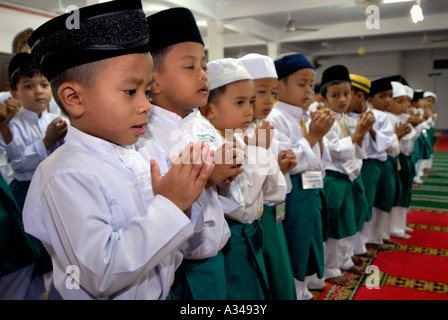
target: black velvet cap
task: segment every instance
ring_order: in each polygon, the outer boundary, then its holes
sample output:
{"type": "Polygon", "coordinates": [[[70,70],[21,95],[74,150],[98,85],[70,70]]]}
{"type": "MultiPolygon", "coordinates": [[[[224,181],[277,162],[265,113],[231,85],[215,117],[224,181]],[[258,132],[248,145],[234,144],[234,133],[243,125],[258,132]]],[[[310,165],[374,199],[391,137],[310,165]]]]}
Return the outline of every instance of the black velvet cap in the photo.
{"type": "Polygon", "coordinates": [[[274,61],[279,81],[280,80],[288,76],[297,71],[302,69],[309,68],[315,70],[314,66],[309,62],[303,54],[298,53],[294,54],[287,55],[279,59],[274,61]]]}
{"type": "Polygon", "coordinates": [[[414,93],[412,101],[415,102],[419,100],[420,99],[424,98],[424,91],[422,90],[415,90],[414,93]]]}
{"type": "Polygon", "coordinates": [[[72,27],[71,22],[76,28],[76,12],[66,13],[47,22],[35,30],[28,41],[33,59],[39,64],[42,74],[50,81],[53,77],[70,68],[92,62],[127,54],[149,52],[149,35],[145,15],[142,7],[141,0],[118,0],[79,8],[79,29],[72,27]]]}
{"type": "Polygon", "coordinates": [[[351,82],[350,77],[349,71],[348,70],[345,66],[341,65],[336,65],[328,68],[323,72],[322,76],[321,87],[328,83],[332,82],[333,81],[346,81],[350,83],[351,82]]]}
{"type": "Polygon", "coordinates": [[[370,97],[372,97],[376,94],[382,92],[390,90],[392,90],[392,86],[391,81],[396,81],[394,80],[390,80],[395,78],[391,77],[384,77],[386,78],[381,78],[373,81],[371,82],[371,86],[369,94],[370,97]]]}
{"type": "Polygon", "coordinates": [[[391,81],[396,81],[401,83],[401,84],[409,86],[409,85],[405,78],[404,78],[400,75],[397,75],[389,77],[391,81]]]}
{"type": "Polygon", "coordinates": [[[192,13],[189,9],[181,7],[177,7],[158,12],[146,18],[150,36],[150,52],[152,53],[172,45],[185,42],[196,42],[205,45],[195,19],[192,13]]]}
{"type": "Polygon", "coordinates": [[[21,52],[14,55],[11,60],[8,67],[8,74],[11,79],[12,74],[20,67],[27,64],[35,64],[35,63],[30,54],[25,52],[21,52]]]}

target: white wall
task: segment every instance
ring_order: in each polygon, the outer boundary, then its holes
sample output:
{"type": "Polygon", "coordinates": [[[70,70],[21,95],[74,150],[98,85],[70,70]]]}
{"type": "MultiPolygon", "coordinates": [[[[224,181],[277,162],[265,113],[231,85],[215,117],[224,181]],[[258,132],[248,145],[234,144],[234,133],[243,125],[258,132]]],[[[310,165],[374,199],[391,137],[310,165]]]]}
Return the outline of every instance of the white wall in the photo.
{"type": "Polygon", "coordinates": [[[23,31],[28,28],[36,29],[42,24],[49,20],[51,18],[39,15],[27,13],[15,10],[0,7],[0,19],[1,23],[0,32],[0,52],[12,53],[12,43],[14,38],[19,32],[23,31]]]}

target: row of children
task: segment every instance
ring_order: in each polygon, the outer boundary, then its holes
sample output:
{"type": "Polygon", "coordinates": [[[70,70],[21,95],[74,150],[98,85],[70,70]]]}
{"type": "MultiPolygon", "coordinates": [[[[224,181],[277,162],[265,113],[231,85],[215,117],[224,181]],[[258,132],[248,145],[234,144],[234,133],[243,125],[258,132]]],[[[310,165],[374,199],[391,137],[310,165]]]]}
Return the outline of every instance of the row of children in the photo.
{"type": "Polygon", "coordinates": [[[345,285],[341,270],[363,273],[358,263],[369,243],[383,249],[393,227],[396,234],[403,234],[409,202],[413,163],[409,157],[420,126],[415,116],[407,116],[402,126],[398,99],[409,95],[398,79],[385,78],[371,82],[362,76],[350,75],[345,66],[334,66],[324,71],[320,85],[324,111],[308,113],[316,80],[314,66],[302,54],[290,54],[274,61],[266,56],[250,54],[238,59],[206,61],[203,41],[193,16],[187,8],[172,8],[145,18],[140,1],[118,1],[81,8],[81,29],[65,29],[66,14],[51,20],[35,31],[30,39],[33,61],[38,62],[39,70],[25,75],[13,68],[18,85],[39,76],[51,85],[54,98],[67,118],[37,124],[46,117],[45,105],[34,92],[34,103],[27,104],[19,97],[23,109],[17,114],[9,107],[2,123],[3,145],[12,164],[16,161],[7,148],[15,144],[14,151],[24,158],[37,158],[28,164],[29,177],[14,179],[28,182],[20,194],[26,194],[22,223],[20,202],[6,190],[11,203],[2,213],[15,231],[2,234],[2,244],[19,240],[23,247],[3,263],[0,276],[0,296],[18,298],[17,279],[22,274],[22,298],[32,298],[29,291],[42,293],[44,283],[48,298],[79,299],[280,299],[284,300],[311,299],[310,288],[323,287],[325,280],[345,285]],[[52,263],[38,273],[38,266],[48,252],[52,263]],[[54,136],[53,144],[63,144],[54,150],[46,142],[48,135],[54,136]],[[35,120],[26,120],[19,121],[23,112],[32,114],[35,120]],[[37,133],[21,142],[32,126],[37,133]],[[45,150],[45,156],[38,158],[38,150],[45,150]],[[404,208],[397,215],[391,207],[404,208]],[[367,99],[374,109],[366,111],[367,99]]]}

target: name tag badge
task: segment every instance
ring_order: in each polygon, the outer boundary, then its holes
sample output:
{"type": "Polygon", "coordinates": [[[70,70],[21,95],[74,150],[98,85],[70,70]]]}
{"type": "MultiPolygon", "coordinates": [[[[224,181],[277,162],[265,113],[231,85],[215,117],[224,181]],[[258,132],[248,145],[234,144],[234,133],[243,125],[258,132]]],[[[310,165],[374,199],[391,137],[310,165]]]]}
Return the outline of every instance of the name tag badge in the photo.
{"type": "Polygon", "coordinates": [[[285,208],[286,203],[284,202],[277,204],[276,209],[276,222],[277,224],[284,220],[285,218],[286,209],[285,208]]]}
{"type": "Polygon", "coordinates": [[[322,172],[320,171],[310,171],[302,173],[302,185],[303,189],[314,189],[323,188],[323,181],[322,172]]]}
{"type": "Polygon", "coordinates": [[[356,161],[353,160],[349,160],[345,162],[342,165],[344,169],[348,175],[355,171],[357,168],[358,167],[356,161]]]}

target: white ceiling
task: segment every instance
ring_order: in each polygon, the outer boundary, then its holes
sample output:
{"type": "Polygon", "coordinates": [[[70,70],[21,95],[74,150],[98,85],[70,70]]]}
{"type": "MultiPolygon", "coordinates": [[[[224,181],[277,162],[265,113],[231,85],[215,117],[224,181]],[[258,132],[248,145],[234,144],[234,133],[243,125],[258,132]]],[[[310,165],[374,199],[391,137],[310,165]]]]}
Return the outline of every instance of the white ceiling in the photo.
{"type": "MultiPolygon", "coordinates": [[[[379,29],[369,30],[366,26],[366,16],[354,2],[363,0],[143,0],[144,8],[148,15],[156,11],[170,7],[183,6],[192,10],[197,20],[204,20],[217,23],[223,29],[223,42],[226,52],[236,53],[257,50],[266,50],[267,44],[277,45],[279,53],[293,51],[315,56],[325,56],[343,54],[356,54],[360,46],[364,46],[368,52],[380,52],[413,50],[433,48],[448,48],[448,0],[421,0],[421,5],[425,19],[421,22],[414,24],[410,16],[410,10],[415,1],[390,4],[381,3],[379,7],[379,29]],[[288,20],[288,13],[297,28],[315,28],[319,31],[298,31],[287,32],[283,30],[288,20]]],[[[73,4],[80,7],[99,0],[10,0],[0,2],[5,4],[52,15],[61,14],[58,10],[73,4]]],[[[201,27],[201,31],[207,46],[208,27],[201,27]]]]}

